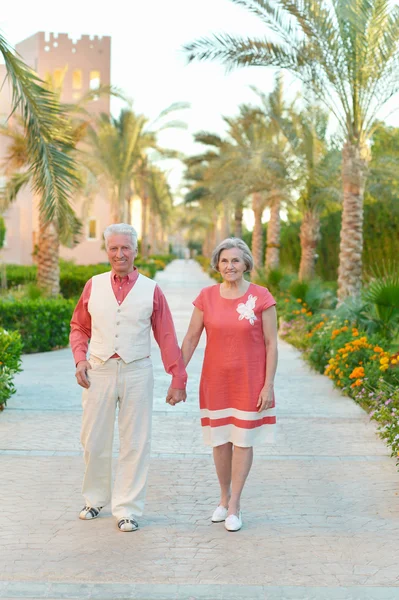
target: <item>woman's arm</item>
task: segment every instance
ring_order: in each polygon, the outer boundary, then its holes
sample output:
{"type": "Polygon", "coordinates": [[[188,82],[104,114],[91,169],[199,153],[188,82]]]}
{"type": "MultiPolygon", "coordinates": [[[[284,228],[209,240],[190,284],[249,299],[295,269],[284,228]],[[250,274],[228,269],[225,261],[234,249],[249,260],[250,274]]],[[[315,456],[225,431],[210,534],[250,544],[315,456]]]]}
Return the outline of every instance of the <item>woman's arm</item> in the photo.
{"type": "Polygon", "coordinates": [[[184,365],[187,366],[190,361],[193,354],[197,346],[201,336],[204,327],[203,316],[203,312],[196,307],[194,307],[193,313],[191,319],[188,330],[182,344],[182,354],[184,365]]]}
{"type": "Polygon", "coordinates": [[[272,306],[262,312],[262,324],[266,350],[266,367],[265,382],[257,404],[259,412],[271,407],[273,405],[274,395],[274,380],[277,367],[278,354],[277,343],[277,316],[275,306],[272,306]]]}

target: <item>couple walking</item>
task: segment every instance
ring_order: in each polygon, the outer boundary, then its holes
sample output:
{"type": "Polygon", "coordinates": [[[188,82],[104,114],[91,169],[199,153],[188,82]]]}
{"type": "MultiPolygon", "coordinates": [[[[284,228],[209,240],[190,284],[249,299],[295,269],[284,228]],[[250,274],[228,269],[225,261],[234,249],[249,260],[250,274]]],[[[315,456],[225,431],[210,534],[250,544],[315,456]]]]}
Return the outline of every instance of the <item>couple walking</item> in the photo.
{"type": "Polygon", "coordinates": [[[151,329],[160,348],[165,371],[173,377],[165,401],[173,406],[186,399],[186,369],[205,327],[207,340],[200,386],[201,423],[205,443],[213,447],[214,461],[221,491],[219,504],[212,515],[212,522],[224,522],[227,530],[236,532],[243,526],[239,500],[253,460],[253,445],[262,441],[272,441],[275,421],[273,385],[277,362],[277,339],[275,301],[266,288],[250,283],[244,279],[244,273],[253,269],[253,260],[247,244],[237,238],[228,238],[219,244],[212,255],[212,265],[221,275],[224,282],[203,289],[193,303],[194,309],[189,327],[180,351],[177,341],[172,317],[164,295],[154,281],[140,274],[133,263],[137,253],[137,236],[134,228],[124,223],[108,226],[104,233],[105,245],[112,271],[92,277],[86,284],[72,317],[70,340],[76,366],[76,380],[83,389],[83,415],[81,439],[84,450],[85,470],[83,489],[85,505],[79,516],[85,520],[95,519],[112,497],[112,512],[120,531],[127,532],[138,530],[137,517],[143,514],[150,455],[153,390],[153,374],[150,353],[150,333],[151,329]],[[117,403],[120,447],[114,486],[111,492],[112,446],[117,403]],[[86,358],[90,339],[90,357],[86,358]]]}

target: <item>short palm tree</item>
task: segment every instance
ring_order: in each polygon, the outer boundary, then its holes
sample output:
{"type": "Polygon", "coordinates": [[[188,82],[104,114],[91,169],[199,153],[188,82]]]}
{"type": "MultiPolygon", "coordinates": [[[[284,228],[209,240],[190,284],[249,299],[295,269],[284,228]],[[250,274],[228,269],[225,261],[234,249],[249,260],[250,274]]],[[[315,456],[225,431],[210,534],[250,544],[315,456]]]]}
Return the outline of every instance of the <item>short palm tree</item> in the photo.
{"type": "MultiPolygon", "coordinates": [[[[99,181],[106,189],[111,208],[113,222],[131,221],[131,207],[133,196],[141,190],[142,214],[142,236],[147,238],[148,233],[147,229],[149,205],[149,198],[144,179],[152,173],[150,166],[150,155],[153,159],[164,158],[175,158],[179,156],[177,152],[160,147],[157,140],[158,132],[162,129],[169,127],[185,127],[184,123],[175,120],[163,122],[164,118],[172,112],[187,107],[186,103],[176,103],[163,111],[156,121],[151,124],[146,117],[133,111],[132,106],[122,110],[118,118],[102,114],[97,123],[89,129],[88,138],[90,149],[90,154],[85,161],[88,168],[95,174],[99,181]]],[[[145,256],[148,243],[146,238],[142,250],[145,256]]]]}
{"type": "MultiPolygon", "coordinates": [[[[38,286],[50,295],[57,296],[60,290],[60,280],[59,259],[60,243],[67,245],[72,245],[78,241],[81,228],[81,223],[70,206],[66,217],[56,217],[48,219],[43,212],[39,212],[39,229],[37,243],[37,264],[38,268],[37,277],[38,286]]],[[[5,159],[5,172],[8,177],[1,204],[3,209],[16,199],[20,190],[25,186],[32,186],[33,175],[29,167],[31,162],[28,139],[25,133],[25,127],[22,117],[13,117],[7,125],[0,127],[0,133],[9,138],[9,142],[5,159]]],[[[65,152],[76,156],[76,147],[83,139],[92,116],[86,112],[85,105],[92,100],[94,95],[112,93],[108,85],[85,95],[77,105],[66,105],[60,104],[64,117],[58,127],[63,128],[63,135],[69,139],[69,145],[65,152]]],[[[80,164],[75,173],[75,193],[83,186],[83,172],[80,164]]],[[[63,85],[57,88],[50,76],[46,81],[46,86],[60,99],[63,85]]]]}
{"type": "Polygon", "coordinates": [[[362,274],[363,216],[364,191],[370,157],[368,141],[372,133],[377,113],[399,89],[399,7],[388,0],[255,0],[231,0],[257,15],[266,24],[266,36],[262,39],[241,38],[228,35],[220,35],[196,41],[185,47],[189,60],[219,60],[229,68],[244,66],[265,66],[285,69],[301,80],[331,111],[339,124],[344,137],[342,170],[343,206],[338,283],[338,294],[341,301],[348,296],[360,294],[362,274]]]}

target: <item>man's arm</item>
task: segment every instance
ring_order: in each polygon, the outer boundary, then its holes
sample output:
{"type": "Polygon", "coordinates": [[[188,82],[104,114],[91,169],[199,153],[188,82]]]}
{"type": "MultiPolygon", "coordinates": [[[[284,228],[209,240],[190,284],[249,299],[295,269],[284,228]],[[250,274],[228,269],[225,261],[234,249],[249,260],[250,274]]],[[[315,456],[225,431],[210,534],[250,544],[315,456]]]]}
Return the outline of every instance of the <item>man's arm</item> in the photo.
{"type": "Polygon", "coordinates": [[[173,405],[186,399],[186,389],[187,375],[183,361],[181,351],[178,345],[175,329],[171,313],[165,297],[158,285],[157,285],[154,291],[154,295],[153,312],[151,320],[154,336],[160,348],[163,365],[166,372],[172,375],[172,382],[168,392],[166,401],[173,405]]]}
{"type": "Polygon", "coordinates": [[[88,388],[90,383],[87,377],[87,371],[92,368],[90,364],[86,359],[89,339],[91,338],[91,317],[88,311],[88,304],[90,297],[92,285],[91,278],[86,284],[79,300],[75,308],[71,321],[70,343],[75,361],[77,383],[84,388],[88,388]]]}

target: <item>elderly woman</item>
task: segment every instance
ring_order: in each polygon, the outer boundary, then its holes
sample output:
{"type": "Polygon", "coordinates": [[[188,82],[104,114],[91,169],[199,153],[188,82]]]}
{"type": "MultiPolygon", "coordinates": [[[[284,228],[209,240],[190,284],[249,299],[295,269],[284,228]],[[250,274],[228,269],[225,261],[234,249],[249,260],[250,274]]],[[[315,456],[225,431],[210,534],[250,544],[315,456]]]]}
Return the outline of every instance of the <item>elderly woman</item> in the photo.
{"type": "Polygon", "coordinates": [[[202,430],[205,443],[213,447],[214,461],[221,491],[220,502],[212,517],[212,522],[224,522],[227,531],[238,531],[242,526],[240,498],[253,461],[253,445],[262,441],[272,442],[275,423],[274,379],[277,365],[277,334],[275,301],[268,289],[245,280],[244,273],[253,269],[253,258],[247,245],[239,238],[228,238],[221,242],[213,252],[211,264],[222,276],[224,282],[203,289],[193,303],[194,309],[188,331],[182,345],[183,362],[188,365],[205,327],[207,340],[200,386],[200,402],[202,430]]]}

